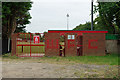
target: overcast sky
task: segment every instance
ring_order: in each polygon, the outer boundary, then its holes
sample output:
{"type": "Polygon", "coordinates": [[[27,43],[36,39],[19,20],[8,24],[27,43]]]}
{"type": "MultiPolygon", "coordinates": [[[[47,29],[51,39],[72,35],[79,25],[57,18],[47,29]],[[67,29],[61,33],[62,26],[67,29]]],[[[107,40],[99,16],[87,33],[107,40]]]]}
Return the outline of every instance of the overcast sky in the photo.
{"type": "MultiPolygon", "coordinates": [[[[32,0],[33,2],[32,7],[30,11],[30,13],[32,17],[32,19],[30,19],[31,23],[27,25],[26,29],[28,33],[29,32],[33,32],[31,33],[37,32],[41,33],[45,31],[52,30],[67,30],[67,18],[66,16],[68,12],[69,16],[69,30],[71,30],[80,24],[83,24],[87,22],[87,21],[91,21],[91,15],[90,17],[91,9],[91,0],[32,0]]],[[[94,3],[95,5],[95,2],[94,3]]],[[[95,16],[94,17],[95,19],[95,16]]]]}

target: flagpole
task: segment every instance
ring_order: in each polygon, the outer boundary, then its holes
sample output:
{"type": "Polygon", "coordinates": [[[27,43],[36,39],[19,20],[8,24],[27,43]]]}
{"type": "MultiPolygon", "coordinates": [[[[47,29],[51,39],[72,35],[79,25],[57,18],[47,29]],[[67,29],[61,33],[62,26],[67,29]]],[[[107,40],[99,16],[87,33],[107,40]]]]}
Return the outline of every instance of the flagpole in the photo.
{"type": "Polygon", "coordinates": [[[67,30],[69,30],[69,14],[67,14],[67,30]]]}
{"type": "Polygon", "coordinates": [[[91,30],[93,30],[93,0],[91,0],[91,30]]]}

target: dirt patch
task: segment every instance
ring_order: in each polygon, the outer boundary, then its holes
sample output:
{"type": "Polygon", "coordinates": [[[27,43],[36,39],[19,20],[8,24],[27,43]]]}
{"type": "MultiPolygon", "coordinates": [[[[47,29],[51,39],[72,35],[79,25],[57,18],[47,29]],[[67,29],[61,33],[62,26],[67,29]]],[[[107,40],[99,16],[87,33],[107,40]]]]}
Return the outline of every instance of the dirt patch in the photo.
{"type": "Polygon", "coordinates": [[[3,61],[2,66],[2,74],[4,78],[84,78],[88,77],[91,78],[95,77],[100,78],[110,78],[117,77],[118,75],[118,66],[102,65],[98,65],[82,64],[77,64],[79,63],[73,64],[59,64],[59,62],[57,63],[51,63],[35,62],[29,62],[31,63],[25,62],[17,62],[13,61],[15,62],[7,61],[8,62],[3,61]]]}

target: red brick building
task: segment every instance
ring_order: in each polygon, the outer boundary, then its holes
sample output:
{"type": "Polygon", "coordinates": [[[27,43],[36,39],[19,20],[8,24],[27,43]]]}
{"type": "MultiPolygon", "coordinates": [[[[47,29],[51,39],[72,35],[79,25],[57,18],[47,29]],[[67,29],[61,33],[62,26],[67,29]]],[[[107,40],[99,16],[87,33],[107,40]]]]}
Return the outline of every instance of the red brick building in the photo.
{"type": "Polygon", "coordinates": [[[83,31],[65,30],[48,30],[48,33],[42,34],[44,33],[40,33],[34,36],[34,33],[17,33],[12,35],[12,55],[16,55],[22,57],[41,57],[41,53],[43,53],[45,52],[45,56],[77,56],[100,56],[105,55],[105,33],[107,33],[107,31],[83,31]],[[40,38],[39,34],[41,34],[45,35],[45,44],[40,44],[40,38]],[[61,42],[61,41],[61,36],[63,40],[63,42],[61,42]],[[43,49],[44,50],[41,49],[45,47],[45,50],[43,49]],[[38,47],[40,48],[37,48],[38,47]]]}
{"type": "Polygon", "coordinates": [[[107,33],[107,31],[82,31],[66,30],[49,30],[48,33],[45,34],[45,55],[48,56],[59,56],[60,52],[60,44],[59,46],[60,41],[60,37],[63,36],[64,36],[64,44],[63,47],[64,45],[63,53],[64,51],[64,56],[100,56],[105,55],[105,33],[107,33]]]}

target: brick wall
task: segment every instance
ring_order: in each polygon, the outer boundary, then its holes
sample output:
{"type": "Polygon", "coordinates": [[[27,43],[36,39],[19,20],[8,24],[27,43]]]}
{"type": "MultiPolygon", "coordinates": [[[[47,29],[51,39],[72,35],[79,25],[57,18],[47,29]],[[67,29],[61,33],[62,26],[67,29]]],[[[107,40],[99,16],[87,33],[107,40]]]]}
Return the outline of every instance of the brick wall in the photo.
{"type": "Polygon", "coordinates": [[[77,51],[76,38],[76,34],[74,33],[66,33],[65,36],[65,56],[77,56],[77,51]],[[75,35],[75,39],[73,40],[68,40],[68,35],[75,35]]]}
{"type": "Polygon", "coordinates": [[[60,34],[58,33],[45,33],[45,56],[59,56],[59,46],[60,34]]]}
{"type": "Polygon", "coordinates": [[[100,56],[105,55],[105,34],[103,33],[84,33],[83,36],[83,55],[88,55],[93,56],[91,55],[96,56],[100,56]]]}

